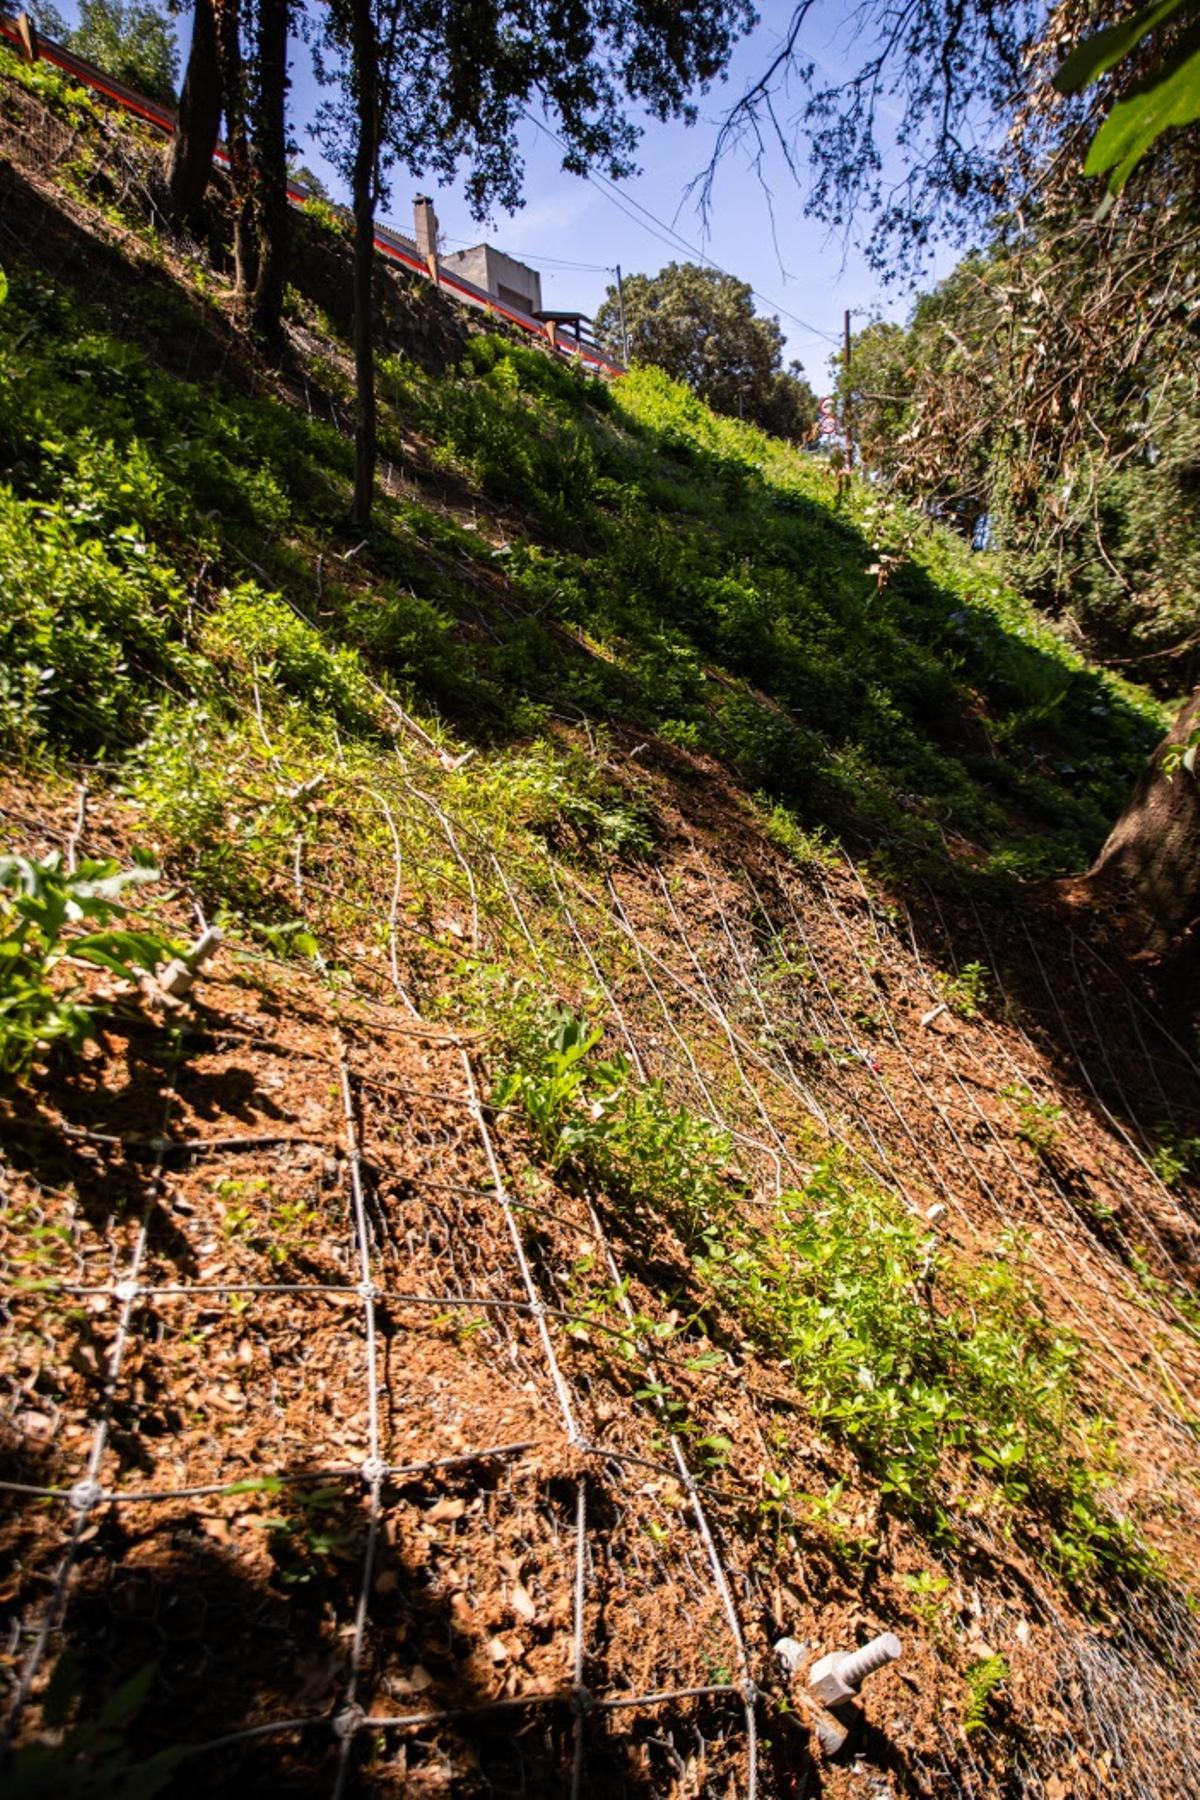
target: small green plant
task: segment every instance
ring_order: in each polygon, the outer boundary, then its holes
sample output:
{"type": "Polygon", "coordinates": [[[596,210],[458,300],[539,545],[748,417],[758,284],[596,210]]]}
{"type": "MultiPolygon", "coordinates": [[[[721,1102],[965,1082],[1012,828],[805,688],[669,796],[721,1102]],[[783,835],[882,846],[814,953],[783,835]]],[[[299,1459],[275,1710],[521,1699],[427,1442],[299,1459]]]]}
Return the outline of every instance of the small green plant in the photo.
{"type": "Polygon", "coordinates": [[[928,1630],[939,1631],[943,1623],[943,1600],[951,1585],[949,1578],[924,1568],[917,1573],[903,1575],[903,1585],[910,1595],[913,1610],[928,1630]]]}
{"type": "Polygon", "coordinates": [[[672,1221],[689,1241],[728,1210],[732,1190],[727,1174],[733,1146],[725,1133],[683,1108],[671,1106],[661,1081],[638,1083],[625,1056],[593,1057],[603,1034],[564,1009],[554,1009],[522,1037],[516,1064],[499,1079],[494,1096],[498,1105],[520,1105],[553,1169],[597,1185],[631,1209],[646,1208],[672,1221]]]}
{"type": "Polygon", "coordinates": [[[975,1019],[987,1003],[989,995],[984,966],[976,961],[962,965],[957,975],[953,977],[942,975],[938,979],[938,984],[944,999],[954,1012],[967,1019],[975,1019]]]}
{"type": "Polygon", "coordinates": [[[967,1691],[962,1717],[963,1731],[969,1735],[986,1728],[990,1705],[995,1693],[1009,1677],[1010,1669],[1004,1656],[993,1654],[979,1659],[968,1666],[964,1674],[967,1691]]]}
{"type": "Polygon", "coordinates": [[[1194,1179],[1200,1171],[1200,1137],[1183,1135],[1167,1123],[1162,1123],[1155,1130],[1156,1146],[1150,1160],[1150,1167],[1166,1187],[1175,1187],[1185,1180],[1194,1179]]]}
{"type": "Polygon", "coordinates": [[[300,1199],[286,1200],[274,1196],[270,1182],[262,1178],[243,1180],[222,1177],[214,1186],[214,1196],[222,1214],[222,1229],[229,1239],[265,1256],[275,1266],[285,1263],[294,1252],[310,1242],[319,1223],[319,1215],[300,1199]]]}
{"type": "Polygon", "coordinates": [[[1060,1105],[1047,1101],[1040,1101],[1026,1085],[1014,1084],[1000,1090],[1001,1096],[1013,1104],[1017,1113],[1016,1135],[1040,1159],[1050,1156],[1063,1142],[1063,1134],[1060,1123],[1064,1116],[1064,1110],[1060,1105]]]}
{"type": "Polygon", "coordinates": [[[270,1534],[269,1542],[281,1584],[289,1587],[309,1585],[323,1576],[331,1562],[351,1563],[361,1556],[363,1529],[360,1516],[341,1489],[333,1486],[295,1487],[289,1494],[290,1516],[282,1514],[255,1519],[254,1523],[270,1534]]]}
{"type": "Polygon", "coordinates": [[[762,1496],[757,1503],[757,1511],[761,1519],[771,1532],[778,1546],[790,1524],[794,1508],[792,1481],[789,1475],[764,1466],[760,1473],[762,1496]]]}
{"type": "Polygon", "coordinates": [[[176,948],[162,933],[112,925],[128,912],[122,897],[130,887],[157,880],[159,871],[146,862],[123,871],[115,860],[85,859],[75,871],[67,870],[62,854],[55,852],[36,862],[17,854],[0,855],[0,1073],[20,1078],[44,1053],[55,1047],[77,1054],[113,1014],[114,1002],[88,998],[82,983],[59,976],[63,965],[73,962],[102,968],[132,983],[176,953],[176,948]],[[72,928],[83,924],[106,928],[73,934],[72,928]]]}
{"type": "Polygon", "coordinates": [[[796,1497],[826,1540],[835,1557],[847,1568],[861,1572],[867,1566],[877,1547],[876,1538],[856,1527],[849,1515],[849,1509],[841,1507],[847,1481],[840,1477],[821,1495],[802,1493],[796,1497]]]}
{"type": "Polygon", "coordinates": [[[766,794],[760,793],[755,796],[760,818],[767,837],[801,866],[817,866],[836,871],[840,861],[837,849],[821,825],[806,831],[801,827],[794,815],[786,806],[772,802],[766,794]]]}
{"type": "Polygon", "coordinates": [[[13,1229],[14,1247],[8,1251],[8,1260],[12,1266],[5,1269],[5,1278],[14,1288],[24,1290],[54,1288],[62,1271],[69,1267],[72,1243],[71,1229],[65,1224],[47,1224],[36,1207],[29,1205],[9,1212],[9,1220],[13,1229]]]}

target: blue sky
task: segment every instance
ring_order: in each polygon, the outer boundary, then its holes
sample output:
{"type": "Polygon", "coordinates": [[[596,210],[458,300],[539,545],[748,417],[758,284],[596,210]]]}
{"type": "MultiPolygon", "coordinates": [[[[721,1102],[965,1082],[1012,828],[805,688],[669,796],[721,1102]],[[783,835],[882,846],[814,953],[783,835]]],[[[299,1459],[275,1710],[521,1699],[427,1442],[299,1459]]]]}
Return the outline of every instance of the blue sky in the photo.
{"type": "MultiPolygon", "coordinates": [[[[827,385],[827,357],[841,333],[843,308],[850,307],[859,319],[874,308],[893,318],[905,315],[912,296],[883,291],[861,256],[804,214],[804,194],[778,160],[764,171],[773,192],[774,230],[767,195],[744,153],[733,151],[720,169],[707,232],[685,190],[707,162],[720,115],[770,59],[791,14],[790,0],[761,0],[762,21],[735,53],[727,79],[700,98],[696,125],[647,123],[639,154],[642,173],[617,189],[565,173],[554,141],[531,123],[524,134],[526,205],[511,218],[501,214],[485,229],[474,224],[460,189],[427,187],[433,194],[447,251],[488,239],[540,269],[546,308],[595,311],[618,263],[625,273],[654,273],[670,260],[711,260],[756,288],[758,311],[778,315],[787,339],[787,357],[799,357],[818,391],[827,385]],[[698,253],[667,241],[646,213],[666,225],[698,253]]],[[[837,74],[854,56],[850,7],[822,0],[809,25],[801,50],[827,74],[837,74]]],[[[339,198],[345,192],[305,129],[319,98],[306,47],[293,45],[291,111],[302,162],[319,173],[339,198]]],[[[412,230],[411,199],[424,185],[405,173],[395,173],[386,217],[402,230],[412,230]]],[[[946,273],[954,258],[944,254],[934,273],[946,273]]],[[[186,18],[179,22],[184,53],[190,25],[186,18]]],[[[69,20],[77,13],[72,0],[60,7],[69,20]]]]}

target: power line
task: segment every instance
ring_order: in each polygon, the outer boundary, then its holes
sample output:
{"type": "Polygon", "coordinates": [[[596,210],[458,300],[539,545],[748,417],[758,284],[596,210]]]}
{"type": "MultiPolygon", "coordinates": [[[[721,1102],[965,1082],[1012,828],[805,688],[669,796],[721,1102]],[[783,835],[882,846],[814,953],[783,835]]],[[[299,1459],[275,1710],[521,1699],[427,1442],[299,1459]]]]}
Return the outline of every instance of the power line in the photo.
{"type": "MultiPolygon", "coordinates": [[[[589,272],[612,273],[611,267],[605,265],[600,265],[543,255],[537,255],[520,250],[508,248],[505,253],[522,259],[531,264],[540,263],[544,265],[569,270],[589,272]]],[[[473,248],[477,241],[446,235],[445,242],[473,248]]]]}
{"type": "MultiPolygon", "coordinates": [[[[647,208],[630,193],[619,195],[613,183],[606,177],[587,171],[584,178],[590,182],[625,215],[671,249],[682,250],[719,273],[733,279],[739,279],[708,255],[684,239],[672,227],[647,208]],[[643,217],[639,219],[623,203],[626,199],[643,217]]],[[[828,332],[799,317],[759,290],[750,288],[754,297],[806,331],[836,346],[840,342],[837,334],[828,332]]],[[[532,114],[525,110],[524,117],[563,149],[567,148],[560,136],[532,114]]]]}

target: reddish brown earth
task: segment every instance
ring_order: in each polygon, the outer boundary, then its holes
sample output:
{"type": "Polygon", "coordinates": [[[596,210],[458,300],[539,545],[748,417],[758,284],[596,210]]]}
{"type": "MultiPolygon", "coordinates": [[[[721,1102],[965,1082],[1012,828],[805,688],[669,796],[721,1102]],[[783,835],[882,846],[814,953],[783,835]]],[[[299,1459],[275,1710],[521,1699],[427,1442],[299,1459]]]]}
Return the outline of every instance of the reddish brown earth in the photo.
{"type": "MultiPolygon", "coordinates": [[[[99,1482],[112,1493],[73,1526],[66,1501],[5,1495],[6,1665],[18,1677],[41,1618],[54,1628],[33,1685],[27,1728],[62,1638],[74,1644],[82,1701],[153,1662],[154,1698],[127,1727],[135,1758],[291,1719],[304,1725],[188,1757],[170,1792],[324,1793],[338,1778],[339,1720],[351,1699],[373,1719],[464,1711],[462,1717],[354,1734],[347,1768],[368,1793],[551,1793],[571,1785],[578,1504],[584,1500],[582,1793],[745,1792],[747,1735],[737,1692],[614,1707],[623,1698],[738,1683],[738,1652],[711,1559],[643,1382],[609,1331],[569,1328],[589,1290],[575,1268],[600,1222],[637,1313],[660,1317],[664,1294],[706,1299],[669,1229],[588,1204],[538,1171],[514,1116],[472,1112],[463,1053],[486,1094],[488,1042],[461,1041],[428,1004],[418,1020],[387,980],[388,956],[365,926],[344,940],[347,984],[230,941],[182,1015],[180,1049],[144,1007],[69,1073],[42,1078],[3,1100],[5,1479],[63,1491],[80,1479],[103,1421],[99,1482]],[[378,1453],[387,1465],[371,1534],[369,1359],[342,1073],[351,1094],[375,1300],[378,1453]],[[491,1143],[508,1193],[561,1378],[558,1390],[488,1164],[491,1143]],[[144,1231],[144,1251],[117,1380],[107,1387],[126,1277],[144,1231]],[[64,1613],[54,1600],[69,1543],[64,1613]]],[[[717,1328],[719,1367],[697,1371],[678,1347],[658,1359],[672,1394],[734,1445],[724,1466],[702,1473],[701,1506],[761,1697],[760,1792],[1085,1793],[1136,1792],[1153,1764],[1130,1732],[1134,1711],[1157,1724],[1155,1794],[1188,1792],[1187,1695],[1163,1671],[1164,1642],[1178,1651],[1198,1522],[1189,1422],[1200,1348],[1128,1266],[1130,1242],[1163,1280],[1195,1279],[1194,1215],[1140,1161],[1131,1096],[1183,1122],[1191,1070],[1124,980],[1040,920],[923,918],[921,936],[842,867],[798,873],[761,839],[713,769],[667,752],[636,778],[663,822],[659,868],[613,871],[626,926],[598,877],[558,864],[563,907],[610,974],[611,1031],[692,1104],[715,1100],[743,1143],[756,1197],[804,1174],[827,1131],[852,1140],[968,1256],[1020,1222],[1050,1310],[1086,1342],[1091,1383],[1116,1418],[1126,1458],[1113,1495],[1166,1557],[1173,1579],[1130,1630],[1084,1620],[991,1521],[940,1560],[809,1423],[787,1375],[717,1328]],[[904,1636],[905,1660],[870,1683],[858,1766],[814,1762],[802,1698],[790,1717],[770,1645],[784,1631],[822,1653],[890,1627],[904,1636]],[[1012,998],[971,1019],[940,1012],[927,970],[994,959],[1012,998]],[[798,1495],[849,1478],[833,1527],[810,1516],[779,1534],[761,1509],[763,1467],[787,1467],[798,1495]],[[1065,1108],[1060,1143],[1042,1160],[1017,1139],[1002,1089],[1017,1079],[1065,1108]],[[963,1667],[992,1651],[1009,1663],[992,1730],[963,1736],[963,1667]],[[945,1598],[921,1605],[904,1576],[944,1570],[945,1598]]],[[[75,791],[9,782],[5,840],[40,854],[68,839],[75,791]]],[[[423,925],[400,972],[428,997],[436,990],[437,947],[460,954],[470,911],[421,887],[423,925]]],[[[127,855],[140,826],[123,802],[92,797],[84,848],[127,855]]],[[[579,973],[543,925],[541,980],[577,1002],[579,973]]],[[[482,938],[502,931],[497,899],[484,892],[482,938]]],[[[182,895],[165,906],[181,937],[195,929],[182,895]]]]}

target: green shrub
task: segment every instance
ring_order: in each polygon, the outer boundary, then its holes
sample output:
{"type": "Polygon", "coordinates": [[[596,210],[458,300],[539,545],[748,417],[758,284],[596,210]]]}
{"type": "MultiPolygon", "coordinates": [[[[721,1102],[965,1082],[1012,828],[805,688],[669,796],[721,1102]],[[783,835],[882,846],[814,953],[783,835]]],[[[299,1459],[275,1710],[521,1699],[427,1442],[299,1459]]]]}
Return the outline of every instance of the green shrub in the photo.
{"type": "Polygon", "coordinates": [[[254,724],[225,717],[217,707],[194,701],[164,705],[129,769],[129,790],[160,840],[170,867],[186,872],[189,883],[206,902],[244,918],[269,922],[277,916],[281,904],[272,898],[272,881],[281,866],[288,865],[299,821],[288,788],[312,773],[319,745],[311,735],[302,749],[280,731],[274,766],[254,724]]]}
{"type": "Polygon", "coordinates": [[[349,228],[345,215],[326,199],[318,195],[311,194],[301,203],[301,211],[323,231],[335,237],[344,238],[349,235],[349,228]]]}
{"type": "Polygon", "coordinates": [[[487,775],[479,774],[474,785],[477,800],[502,806],[509,820],[551,840],[560,847],[577,845],[616,857],[645,858],[653,849],[652,821],[642,805],[602,775],[595,759],[541,737],[519,753],[502,758],[487,775]]]}
{"type": "Polygon", "coordinates": [[[824,1162],[801,1194],[783,1196],[774,1226],[732,1245],[716,1239],[709,1245],[703,1268],[752,1335],[789,1364],[816,1417],[852,1444],[899,1502],[941,1514],[963,1468],[991,1484],[1017,1516],[1029,1511],[1049,1519],[1049,1559],[1059,1571],[1082,1581],[1104,1567],[1138,1573],[1151,1565],[1133,1530],[1103,1504],[1105,1423],[1081,1412],[1078,1344],[1052,1324],[1014,1241],[993,1261],[974,1265],[952,1259],[932,1234],[888,1197],[845,1175],[836,1158],[824,1162]]]}
{"type": "Polygon", "coordinates": [[[147,688],[181,674],[182,664],[175,636],[185,598],[178,579],[131,523],[102,531],[77,501],[42,503],[20,500],[0,486],[0,589],[6,596],[0,618],[0,729],[9,743],[22,750],[44,741],[87,755],[136,742],[145,724],[147,688]]]}
{"type": "Polygon", "coordinates": [[[1020,1084],[1012,1084],[1000,1090],[1001,1095],[1015,1107],[1017,1117],[1016,1134],[1039,1159],[1050,1156],[1063,1140],[1061,1124],[1065,1110],[1055,1102],[1039,1101],[1030,1088],[1020,1084]]]}
{"type": "Polygon", "coordinates": [[[594,1058],[602,1033],[563,1009],[536,1017],[522,1031],[517,1048],[518,1060],[497,1080],[496,1104],[520,1106],[533,1129],[545,1158],[556,1171],[594,1182],[624,1207],[659,1214],[676,1224],[690,1239],[728,1212],[732,1188],[728,1172],[733,1148],[727,1134],[681,1107],[672,1107],[661,1082],[639,1083],[623,1054],[594,1058]]]}
{"type": "Polygon", "coordinates": [[[660,1082],[638,1083],[623,1056],[596,1057],[601,1034],[564,1010],[545,1015],[527,1009],[514,1016],[509,1066],[495,1088],[496,1103],[521,1107],[550,1166],[561,1176],[584,1180],[622,1205],[673,1225],[693,1251],[696,1268],[735,1318],[737,1331],[789,1369],[814,1421],[852,1446],[894,1503],[951,1530],[953,1510],[985,1488],[1017,1519],[1042,1517],[1048,1526],[1029,1537],[1058,1571],[1083,1582],[1103,1569],[1142,1573],[1152,1565],[1131,1526],[1106,1508],[1105,1423],[1080,1407],[1078,1343],[1051,1323],[1015,1239],[993,1260],[974,1265],[951,1257],[933,1233],[893,1200],[848,1173],[837,1155],[826,1158],[802,1191],[784,1194],[766,1228],[745,1220],[734,1204],[738,1188],[727,1135],[669,1101],[660,1082]]]}
{"type": "Polygon", "coordinates": [[[945,1001],[956,1013],[967,1019],[975,1019],[988,1001],[988,990],[986,972],[982,964],[975,961],[964,964],[955,976],[938,976],[938,985],[945,1001]]]}
{"type": "Polygon", "coordinates": [[[1166,1187],[1176,1187],[1186,1180],[1194,1180],[1200,1172],[1200,1137],[1185,1135],[1167,1123],[1162,1123],[1155,1129],[1156,1145],[1150,1160],[1150,1167],[1166,1187]]]}
{"type": "Polygon", "coordinates": [[[267,593],[250,581],[221,595],[204,628],[201,640],[203,651],[219,668],[236,670],[271,685],[295,703],[316,714],[328,715],[349,731],[360,733],[378,728],[380,703],[355,651],[332,647],[322,634],[297,616],[280,595],[267,593]]]}
{"type": "Polygon", "coordinates": [[[0,855],[0,1074],[20,1078],[48,1051],[59,1049],[77,1054],[89,1038],[96,1037],[113,1011],[113,1002],[89,999],[81,983],[62,974],[67,961],[87,963],[134,983],[142,970],[151,972],[176,951],[161,933],[112,924],[128,913],[122,897],[130,887],[157,880],[159,871],[145,863],[123,871],[116,861],[85,859],[75,871],[68,871],[57,851],[36,862],[17,854],[0,855]],[[86,924],[100,928],[78,932],[70,928],[86,924]]]}

